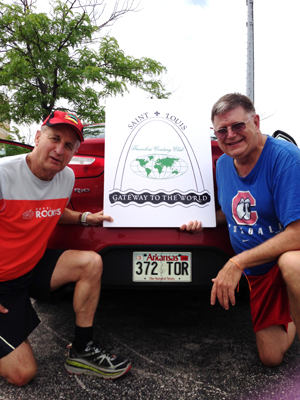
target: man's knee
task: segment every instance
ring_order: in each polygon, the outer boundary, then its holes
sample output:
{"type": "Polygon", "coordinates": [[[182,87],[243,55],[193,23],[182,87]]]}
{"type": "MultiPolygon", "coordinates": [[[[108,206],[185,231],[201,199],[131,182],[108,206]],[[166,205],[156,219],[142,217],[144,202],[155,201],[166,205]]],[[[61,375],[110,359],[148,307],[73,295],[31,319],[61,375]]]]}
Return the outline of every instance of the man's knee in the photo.
{"type": "Polygon", "coordinates": [[[85,275],[92,279],[101,279],[103,268],[103,264],[101,256],[95,252],[91,251],[87,251],[84,255],[82,268],[85,275]]]}
{"type": "Polygon", "coordinates": [[[19,367],[15,367],[17,368],[13,370],[11,374],[8,373],[2,376],[9,383],[16,386],[24,386],[30,382],[36,375],[37,371],[37,369],[36,365],[33,365],[29,368],[23,369],[19,367]]]}
{"type": "Polygon", "coordinates": [[[284,325],[275,325],[268,327],[256,332],[256,341],[259,357],[263,364],[269,367],[274,367],[280,365],[283,360],[285,354],[290,347],[294,339],[295,335],[295,327],[292,322],[288,324],[288,328],[287,332],[284,325]]]}
{"type": "Polygon", "coordinates": [[[278,261],[278,265],[284,279],[285,280],[293,279],[295,275],[295,273],[297,277],[300,273],[300,251],[291,251],[284,253],[279,257],[278,261]]]}
{"type": "Polygon", "coordinates": [[[0,374],[7,382],[16,386],[23,386],[30,382],[36,375],[37,369],[36,361],[32,353],[31,348],[27,341],[22,344],[22,345],[5,357],[0,360],[0,374]]]}
{"type": "Polygon", "coordinates": [[[278,352],[270,351],[269,351],[265,349],[258,349],[259,357],[261,361],[265,366],[270,367],[275,367],[279,365],[280,365],[283,360],[284,356],[285,355],[278,352]]]}

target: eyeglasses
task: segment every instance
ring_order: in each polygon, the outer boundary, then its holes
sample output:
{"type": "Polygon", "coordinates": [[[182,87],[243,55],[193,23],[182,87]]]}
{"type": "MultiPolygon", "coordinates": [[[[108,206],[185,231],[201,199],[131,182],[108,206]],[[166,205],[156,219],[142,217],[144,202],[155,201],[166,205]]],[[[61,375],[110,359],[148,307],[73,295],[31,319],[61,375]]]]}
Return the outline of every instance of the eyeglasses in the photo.
{"type": "Polygon", "coordinates": [[[215,134],[218,139],[221,139],[225,137],[228,133],[229,127],[231,130],[231,131],[238,134],[243,132],[245,130],[246,126],[246,124],[256,115],[254,114],[245,122],[239,122],[234,124],[230,126],[224,127],[218,130],[217,131],[212,128],[210,129],[213,129],[215,134]]]}

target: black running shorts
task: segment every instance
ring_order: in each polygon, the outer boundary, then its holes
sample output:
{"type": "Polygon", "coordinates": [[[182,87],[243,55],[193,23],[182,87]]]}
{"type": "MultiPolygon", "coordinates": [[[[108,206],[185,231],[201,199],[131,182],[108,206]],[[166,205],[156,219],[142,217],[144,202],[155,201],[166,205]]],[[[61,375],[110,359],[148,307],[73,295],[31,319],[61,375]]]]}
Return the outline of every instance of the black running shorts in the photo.
{"type": "Polygon", "coordinates": [[[47,249],[44,255],[33,270],[25,275],[13,280],[4,282],[0,282],[0,303],[10,311],[7,313],[0,313],[0,359],[7,355],[21,344],[38,325],[40,321],[36,313],[31,304],[30,297],[49,302],[55,302],[61,297],[66,289],[66,286],[62,287],[55,291],[50,293],[50,282],[53,271],[60,256],[66,250],[57,250],[47,249]]]}
{"type": "Polygon", "coordinates": [[[50,293],[50,283],[53,272],[59,258],[65,250],[51,249],[46,249],[44,255],[41,259],[37,264],[33,270],[32,278],[29,290],[30,297],[39,300],[52,303],[59,301],[66,290],[67,285],[64,286],[50,293]]]}

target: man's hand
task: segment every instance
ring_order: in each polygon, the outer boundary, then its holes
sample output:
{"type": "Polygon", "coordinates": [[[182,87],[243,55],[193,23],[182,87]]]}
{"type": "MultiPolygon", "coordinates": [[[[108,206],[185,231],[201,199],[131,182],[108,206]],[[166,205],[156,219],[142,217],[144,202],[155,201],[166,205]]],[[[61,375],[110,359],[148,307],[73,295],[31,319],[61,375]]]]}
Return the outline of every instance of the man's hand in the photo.
{"type": "Polygon", "coordinates": [[[241,278],[242,270],[237,267],[232,261],[228,261],[225,265],[219,272],[216,278],[212,279],[213,283],[211,294],[211,304],[215,305],[217,297],[219,302],[224,309],[229,310],[229,300],[232,306],[234,306],[236,302],[235,299],[235,290],[241,278]]]}
{"type": "Polygon", "coordinates": [[[91,226],[99,226],[103,225],[103,221],[106,221],[113,222],[113,218],[112,217],[107,215],[103,215],[103,209],[102,211],[92,214],[87,215],[87,217],[86,222],[91,226]]]}
{"type": "Polygon", "coordinates": [[[5,313],[3,314],[8,313],[8,310],[0,304],[0,313],[5,313]]]}
{"type": "Polygon", "coordinates": [[[184,231],[185,230],[192,233],[197,233],[202,231],[203,230],[202,226],[201,221],[194,220],[196,221],[191,221],[187,224],[182,225],[180,228],[180,230],[184,231]]]}

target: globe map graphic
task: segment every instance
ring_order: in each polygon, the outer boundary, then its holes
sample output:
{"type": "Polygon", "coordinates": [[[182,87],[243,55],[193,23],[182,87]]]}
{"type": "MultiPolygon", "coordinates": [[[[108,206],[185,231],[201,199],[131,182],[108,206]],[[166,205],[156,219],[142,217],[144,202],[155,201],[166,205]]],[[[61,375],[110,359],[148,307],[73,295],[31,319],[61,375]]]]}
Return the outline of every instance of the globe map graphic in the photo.
{"type": "Polygon", "coordinates": [[[130,166],[132,171],[136,174],[145,178],[152,179],[170,179],[175,178],[182,175],[186,172],[188,168],[187,163],[183,160],[177,157],[171,155],[165,154],[150,154],[138,157],[131,162],[130,166]]]}

